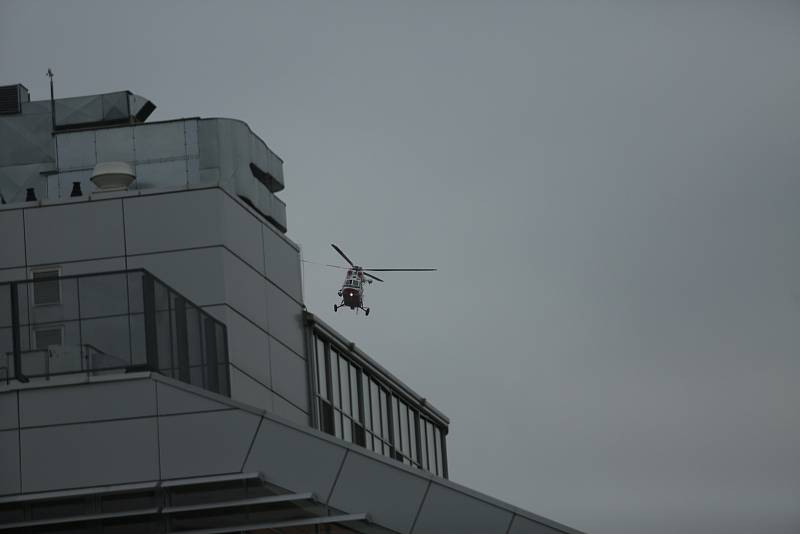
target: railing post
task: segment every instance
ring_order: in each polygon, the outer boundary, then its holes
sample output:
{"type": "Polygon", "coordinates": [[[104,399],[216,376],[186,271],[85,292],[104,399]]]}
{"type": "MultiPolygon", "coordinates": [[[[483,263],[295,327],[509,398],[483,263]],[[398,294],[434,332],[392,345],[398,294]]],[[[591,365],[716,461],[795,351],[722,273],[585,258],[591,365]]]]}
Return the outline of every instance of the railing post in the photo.
{"type": "Polygon", "coordinates": [[[14,368],[15,378],[19,381],[25,383],[29,381],[22,371],[20,330],[19,311],[18,283],[13,281],[10,285],[10,297],[11,309],[12,331],[14,368]]]}
{"type": "Polygon", "coordinates": [[[219,358],[217,352],[217,347],[216,324],[214,320],[207,316],[204,326],[206,353],[206,378],[210,390],[216,393],[220,393],[219,367],[219,358]]]}
{"type": "Polygon", "coordinates": [[[148,273],[144,273],[142,278],[143,300],[145,331],[145,337],[146,357],[147,367],[152,371],[158,371],[158,349],[155,296],[155,282],[153,277],[148,273]]]}
{"type": "Polygon", "coordinates": [[[178,362],[179,379],[184,382],[191,383],[188,348],[188,334],[186,308],[186,301],[182,296],[176,295],[174,300],[175,306],[174,314],[175,312],[176,339],[178,362]]]}

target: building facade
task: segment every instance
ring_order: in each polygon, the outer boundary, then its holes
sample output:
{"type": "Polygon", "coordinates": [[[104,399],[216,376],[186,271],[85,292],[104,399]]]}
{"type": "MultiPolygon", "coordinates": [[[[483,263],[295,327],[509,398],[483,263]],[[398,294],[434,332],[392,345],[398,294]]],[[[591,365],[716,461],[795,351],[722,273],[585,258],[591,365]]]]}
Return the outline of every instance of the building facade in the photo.
{"type": "Polygon", "coordinates": [[[23,85],[0,87],[0,522],[0,527],[35,532],[197,531],[344,532],[575,532],[568,528],[447,482],[447,417],[303,306],[299,246],[287,237],[286,205],[276,196],[284,187],[282,162],[245,123],[231,119],[184,119],[146,123],[155,105],[129,92],[31,102],[23,85]]]}

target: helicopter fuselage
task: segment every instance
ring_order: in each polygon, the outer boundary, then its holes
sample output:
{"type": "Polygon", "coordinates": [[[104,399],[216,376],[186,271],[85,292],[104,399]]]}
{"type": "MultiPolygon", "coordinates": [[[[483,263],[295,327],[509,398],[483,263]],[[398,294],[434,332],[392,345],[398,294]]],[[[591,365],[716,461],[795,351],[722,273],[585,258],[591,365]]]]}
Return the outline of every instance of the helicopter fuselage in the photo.
{"type": "Polygon", "coordinates": [[[364,275],[360,268],[348,269],[344,282],[338,294],[342,297],[342,302],[339,306],[335,306],[335,309],[341,306],[345,306],[351,309],[360,309],[367,311],[363,306],[364,284],[364,275]]]}

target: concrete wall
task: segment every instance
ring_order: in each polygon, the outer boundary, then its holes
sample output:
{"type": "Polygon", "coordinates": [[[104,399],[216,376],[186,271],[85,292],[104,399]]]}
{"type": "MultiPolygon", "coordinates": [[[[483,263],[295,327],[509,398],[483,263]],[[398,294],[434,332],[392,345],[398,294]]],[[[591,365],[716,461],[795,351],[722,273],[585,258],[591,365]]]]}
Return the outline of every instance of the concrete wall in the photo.
{"type": "Polygon", "coordinates": [[[186,297],[226,324],[228,331],[232,397],[264,410],[272,411],[302,424],[309,424],[310,409],[302,319],[303,305],[298,248],[244,203],[224,189],[215,187],[146,194],[137,192],[120,193],[113,197],[95,195],[75,201],[11,204],[0,207],[0,227],[3,231],[4,245],[0,251],[0,282],[28,278],[32,269],[57,265],[65,275],[137,268],[145,268],[186,297]]]}

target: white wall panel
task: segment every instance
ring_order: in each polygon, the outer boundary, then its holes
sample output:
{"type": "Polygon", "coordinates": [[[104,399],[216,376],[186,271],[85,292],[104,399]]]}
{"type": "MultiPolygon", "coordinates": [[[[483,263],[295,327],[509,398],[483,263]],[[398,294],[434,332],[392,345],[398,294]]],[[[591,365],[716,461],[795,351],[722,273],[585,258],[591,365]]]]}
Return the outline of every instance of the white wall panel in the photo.
{"type": "Polygon", "coordinates": [[[274,395],[272,413],[301,426],[309,426],[310,424],[309,414],[305,412],[283,399],[278,395],[274,395]]]}
{"type": "Polygon", "coordinates": [[[274,400],[272,391],[246,374],[233,367],[230,367],[230,374],[231,398],[259,410],[272,411],[274,400]]]}
{"type": "Polygon", "coordinates": [[[257,471],[263,473],[267,480],[277,485],[296,491],[311,491],[322,502],[327,500],[345,454],[344,447],[270,420],[264,417],[247,461],[244,466],[243,472],[257,471]]]}
{"type": "Polygon", "coordinates": [[[272,369],[273,389],[279,394],[304,411],[308,411],[308,393],[307,362],[277,341],[270,339],[270,356],[272,369]]]}
{"type": "Polygon", "coordinates": [[[161,472],[163,478],[177,478],[239,472],[243,464],[259,421],[259,416],[239,410],[232,411],[201,413],[159,417],[159,432],[161,459],[161,472]]]}
{"type": "Polygon", "coordinates": [[[302,307],[295,301],[271,284],[267,284],[267,300],[269,333],[280,340],[299,355],[304,355],[304,332],[302,320],[302,307]]]}
{"type": "Polygon", "coordinates": [[[20,392],[20,410],[21,427],[41,426],[70,423],[152,416],[156,415],[155,389],[152,381],[138,380],[136,381],[120,381],[49,388],[25,390],[20,392]]]}
{"type": "Polygon", "coordinates": [[[158,453],[155,418],[146,418],[26,429],[22,431],[22,492],[47,491],[101,485],[129,483],[158,479],[158,453]]]}
{"type": "Polygon", "coordinates": [[[512,519],[512,513],[508,511],[440,484],[434,482],[431,486],[426,497],[413,530],[414,534],[438,534],[442,532],[506,532],[512,519]]]}
{"type": "Polygon", "coordinates": [[[243,207],[220,190],[214,189],[221,200],[221,211],[225,229],[225,245],[261,274],[265,274],[263,247],[260,221],[243,207]]]}
{"type": "Polygon", "coordinates": [[[266,281],[255,271],[240,259],[225,249],[223,253],[225,290],[225,302],[263,329],[268,329],[267,304],[267,299],[265,287],[266,281]]]}
{"type": "Polygon", "coordinates": [[[222,238],[219,201],[223,193],[212,189],[170,194],[146,195],[124,199],[127,254],[159,252],[221,244],[222,238]]]}
{"type": "Polygon", "coordinates": [[[19,434],[17,430],[10,430],[6,431],[0,431],[0,495],[20,493],[19,448],[19,434]]]}
{"type": "Polygon", "coordinates": [[[10,392],[0,393],[0,430],[16,429],[18,426],[18,416],[17,393],[15,390],[10,392]]]}
{"type": "Polygon", "coordinates": [[[264,246],[264,252],[267,277],[282,288],[296,300],[302,303],[301,270],[299,252],[267,226],[262,225],[262,230],[264,246]]]}
{"type": "MultiPolygon", "coordinates": [[[[368,511],[375,522],[402,533],[409,533],[428,486],[428,480],[401,469],[386,464],[374,458],[351,452],[346,458],[329,503],[333,507],[343,510],[363,509],[368,511]],[[365,488],[373,488],[377,491],[365,491],[365,488]]],[[[445,529],[440,532],[460,532],[457,530],[445,529]]]]}
{"type": "Polygon", "coordinates": [[[188,299],[199,306],[223,303],[225,299],[223,272],[223,250],[219,248],[210,248],[134,256],[128,258],[128,269],[144,268],[188,299]]]}
{"type": "Polygon", "coordinates": [[[2,235],[2,245],[0,245],[0,269],[25,266],[25,250],[23,218],[23,210],[5,210],[0,212],[0,235],[2,235]]]}
{"type": "Polygon", "coordinates": [[[25,209],[25,219],[27,246],[27,263],[32,264],[42,264],[120,256],[124,255],[124,243],[122,213],[122,205],[120,200],[102,201],[80,203],[25,209]]]}

